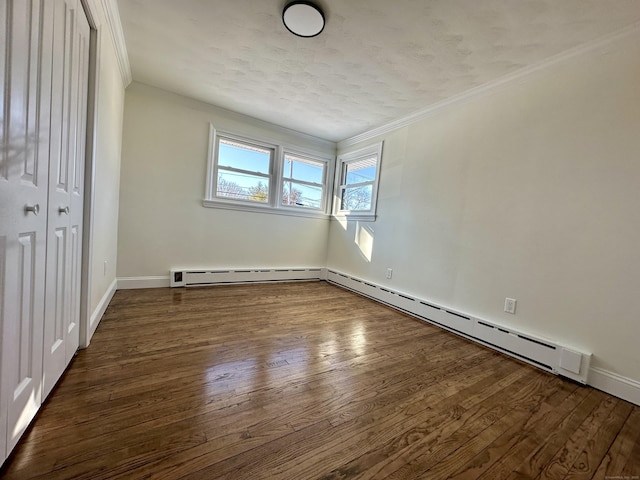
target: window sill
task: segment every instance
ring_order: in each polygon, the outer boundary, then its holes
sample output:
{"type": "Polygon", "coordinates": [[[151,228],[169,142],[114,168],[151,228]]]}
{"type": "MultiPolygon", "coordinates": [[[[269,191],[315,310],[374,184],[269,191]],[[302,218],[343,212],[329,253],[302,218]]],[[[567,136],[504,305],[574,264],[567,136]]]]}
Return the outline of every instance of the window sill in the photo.
{"type": "Polygon", "coordinates": [[[240,211],[281,215],[299,217],[322,219],[326,220],[330,219],[330,215],[317,211],[309,211],[283,207],[281,208],[274,208],[268,205],[245,205],[217,200],[207,199],[203,199],[202,202],[203,207],[210,208],[215,208],[240,211]]]}
{"type": "Polygon", "coordinates": [[[375,222],[377,217],[375,214],[357,213],[353,213],[349,214],[336,214],[331,217],[337,220],[348,221],[352,220],[353,221],[360,221],[375,222]]]}

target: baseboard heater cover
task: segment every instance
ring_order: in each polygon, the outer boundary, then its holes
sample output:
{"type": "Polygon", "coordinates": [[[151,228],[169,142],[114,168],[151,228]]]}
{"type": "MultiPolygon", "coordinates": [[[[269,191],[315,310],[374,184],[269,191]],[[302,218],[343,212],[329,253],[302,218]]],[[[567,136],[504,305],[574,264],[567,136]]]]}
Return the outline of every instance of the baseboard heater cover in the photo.
{"type": "Polygon", "coordinates": [[[170,271],[170,287],[188,287],[245,283],[257,283],[291,281],[311,281],[324,279],[324,268],[296,268],[250,269],[181,269],[177,268],[170,271]]]}
{"type": "Polygon", "coordinates": [[[327,268],[326,281],[363,295],[420,319],[524,361],[535,366],[586,385],[592,354],[588,353],[522,332],[442,306],[358,279],[327,268]]]}

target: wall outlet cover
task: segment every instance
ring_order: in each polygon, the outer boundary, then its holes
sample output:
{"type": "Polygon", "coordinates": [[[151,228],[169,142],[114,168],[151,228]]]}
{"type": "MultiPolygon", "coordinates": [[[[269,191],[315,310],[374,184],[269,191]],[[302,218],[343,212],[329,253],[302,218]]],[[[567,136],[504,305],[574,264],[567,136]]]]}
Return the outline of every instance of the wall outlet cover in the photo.
{"type": "Polygon", "coordinates": [[[505,298],[504,309],[504,311],[511,314],[515,314],[517,300],[515,299],[509,298],[505,298]]]}

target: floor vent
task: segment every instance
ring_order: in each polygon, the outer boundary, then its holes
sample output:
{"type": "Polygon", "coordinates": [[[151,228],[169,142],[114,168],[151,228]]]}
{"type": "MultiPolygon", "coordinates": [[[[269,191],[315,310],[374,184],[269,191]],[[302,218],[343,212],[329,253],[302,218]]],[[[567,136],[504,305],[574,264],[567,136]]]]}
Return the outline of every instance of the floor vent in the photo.
{"type": "Polygon", "coordinates": [[[333,270],[327,269],[326,280],[334,284],[371,298],[415,317],[522,360],[532,365],[581,383],[586,385],[592,355],[562,345],[502,326],[486,320],[477,318],[467,314],[398,292],[369,283],[333,270]]]}
{"type": "Polygon", "coordinates": [[[323,279],[323,268],[259,269],[200,269],[172,269],[170,273],[170,287],[187,287],[245,283],[258,283],[292,281],[310,281],[323,279]]]}

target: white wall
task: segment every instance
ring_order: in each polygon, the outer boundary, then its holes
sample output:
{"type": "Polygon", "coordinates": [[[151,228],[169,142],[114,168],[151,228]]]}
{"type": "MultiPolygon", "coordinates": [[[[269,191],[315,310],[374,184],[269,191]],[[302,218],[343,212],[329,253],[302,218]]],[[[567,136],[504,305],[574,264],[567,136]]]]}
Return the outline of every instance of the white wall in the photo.
{"type": "Polygon", "coordinates": [[[339,153],[384,139],[377,222],[371,223],[331,221],[327,267],[332,268],[419,297],[594,353],[592,365],[640,382],[640,294],[640,40],[637,33],[604,47],[563,61],[499,88],[490,94],[453,104],[410,126],[348,148],[339,148],[339,153]],[[518,299],[516,316],[502,312],[505,296],[518,299]],[[359,246],[357,240],[360,229],[373,244],[359,246]],[[385,280],[385,268],[393,267],[393,280],[385,280]]]}
{"type": "Polygon", "coordinates": [[[85,245],[84,255],[88,264],[87,279],[87,325],[83,325],[81,345],[88,345],[92,335],[114,291],[116,274],[119,189],[120,175],[120,160],[122,137],[122,126],[125,88],[128,81],[117,56],[127,54],[116,50],[116,44],[123,39],[118,37],[117,25],[114,33],[114,22],[118,22],[117,8],[114,12],[114,0],[103,1],[87,0],[93,25],[98,29],[97,53],[96,57],[98,75],[97,82],[94,145],[88,144],[89,154],[93,156],[93,166],[87,169],[88,182],[93,186],[87,189],[86,207],[91,209],[89,222],[85,222],[84,228],[90,235],[90,245],[85,245]],[[107,264],[106,272],[104,268],[105,260],[107,264]]]}
{"type": "Polygon", "coordinates": [[[239,267],[315,267],[324,265],[329,224],[327,220],[206,208],[201,205],[205,190],[209,129],[210,122],[218,129],[249,136],[287,143],[328,153],[335,153],[335,143],[320,140],[134,82],[126,90],[120,201],[117,274],[119,278],[167,276],[172,267],[234,268],[239,267]]]}
{"type": "Polygon", "coordinates": [[[120,169],[120,159],[122,136],[122,123],[124,103],[124,88],[111,43],[107,41],[101,56],[101,76],[100,80],[97,146],[97,159],[95,173],[93,235],[93,253],[91,261],[92,271],[92,287],[91,304],[94,309],[116,276],[118,214],[120,169]],[[104,264],[105,260],[108,265],[104,274],[104,264]]]}

